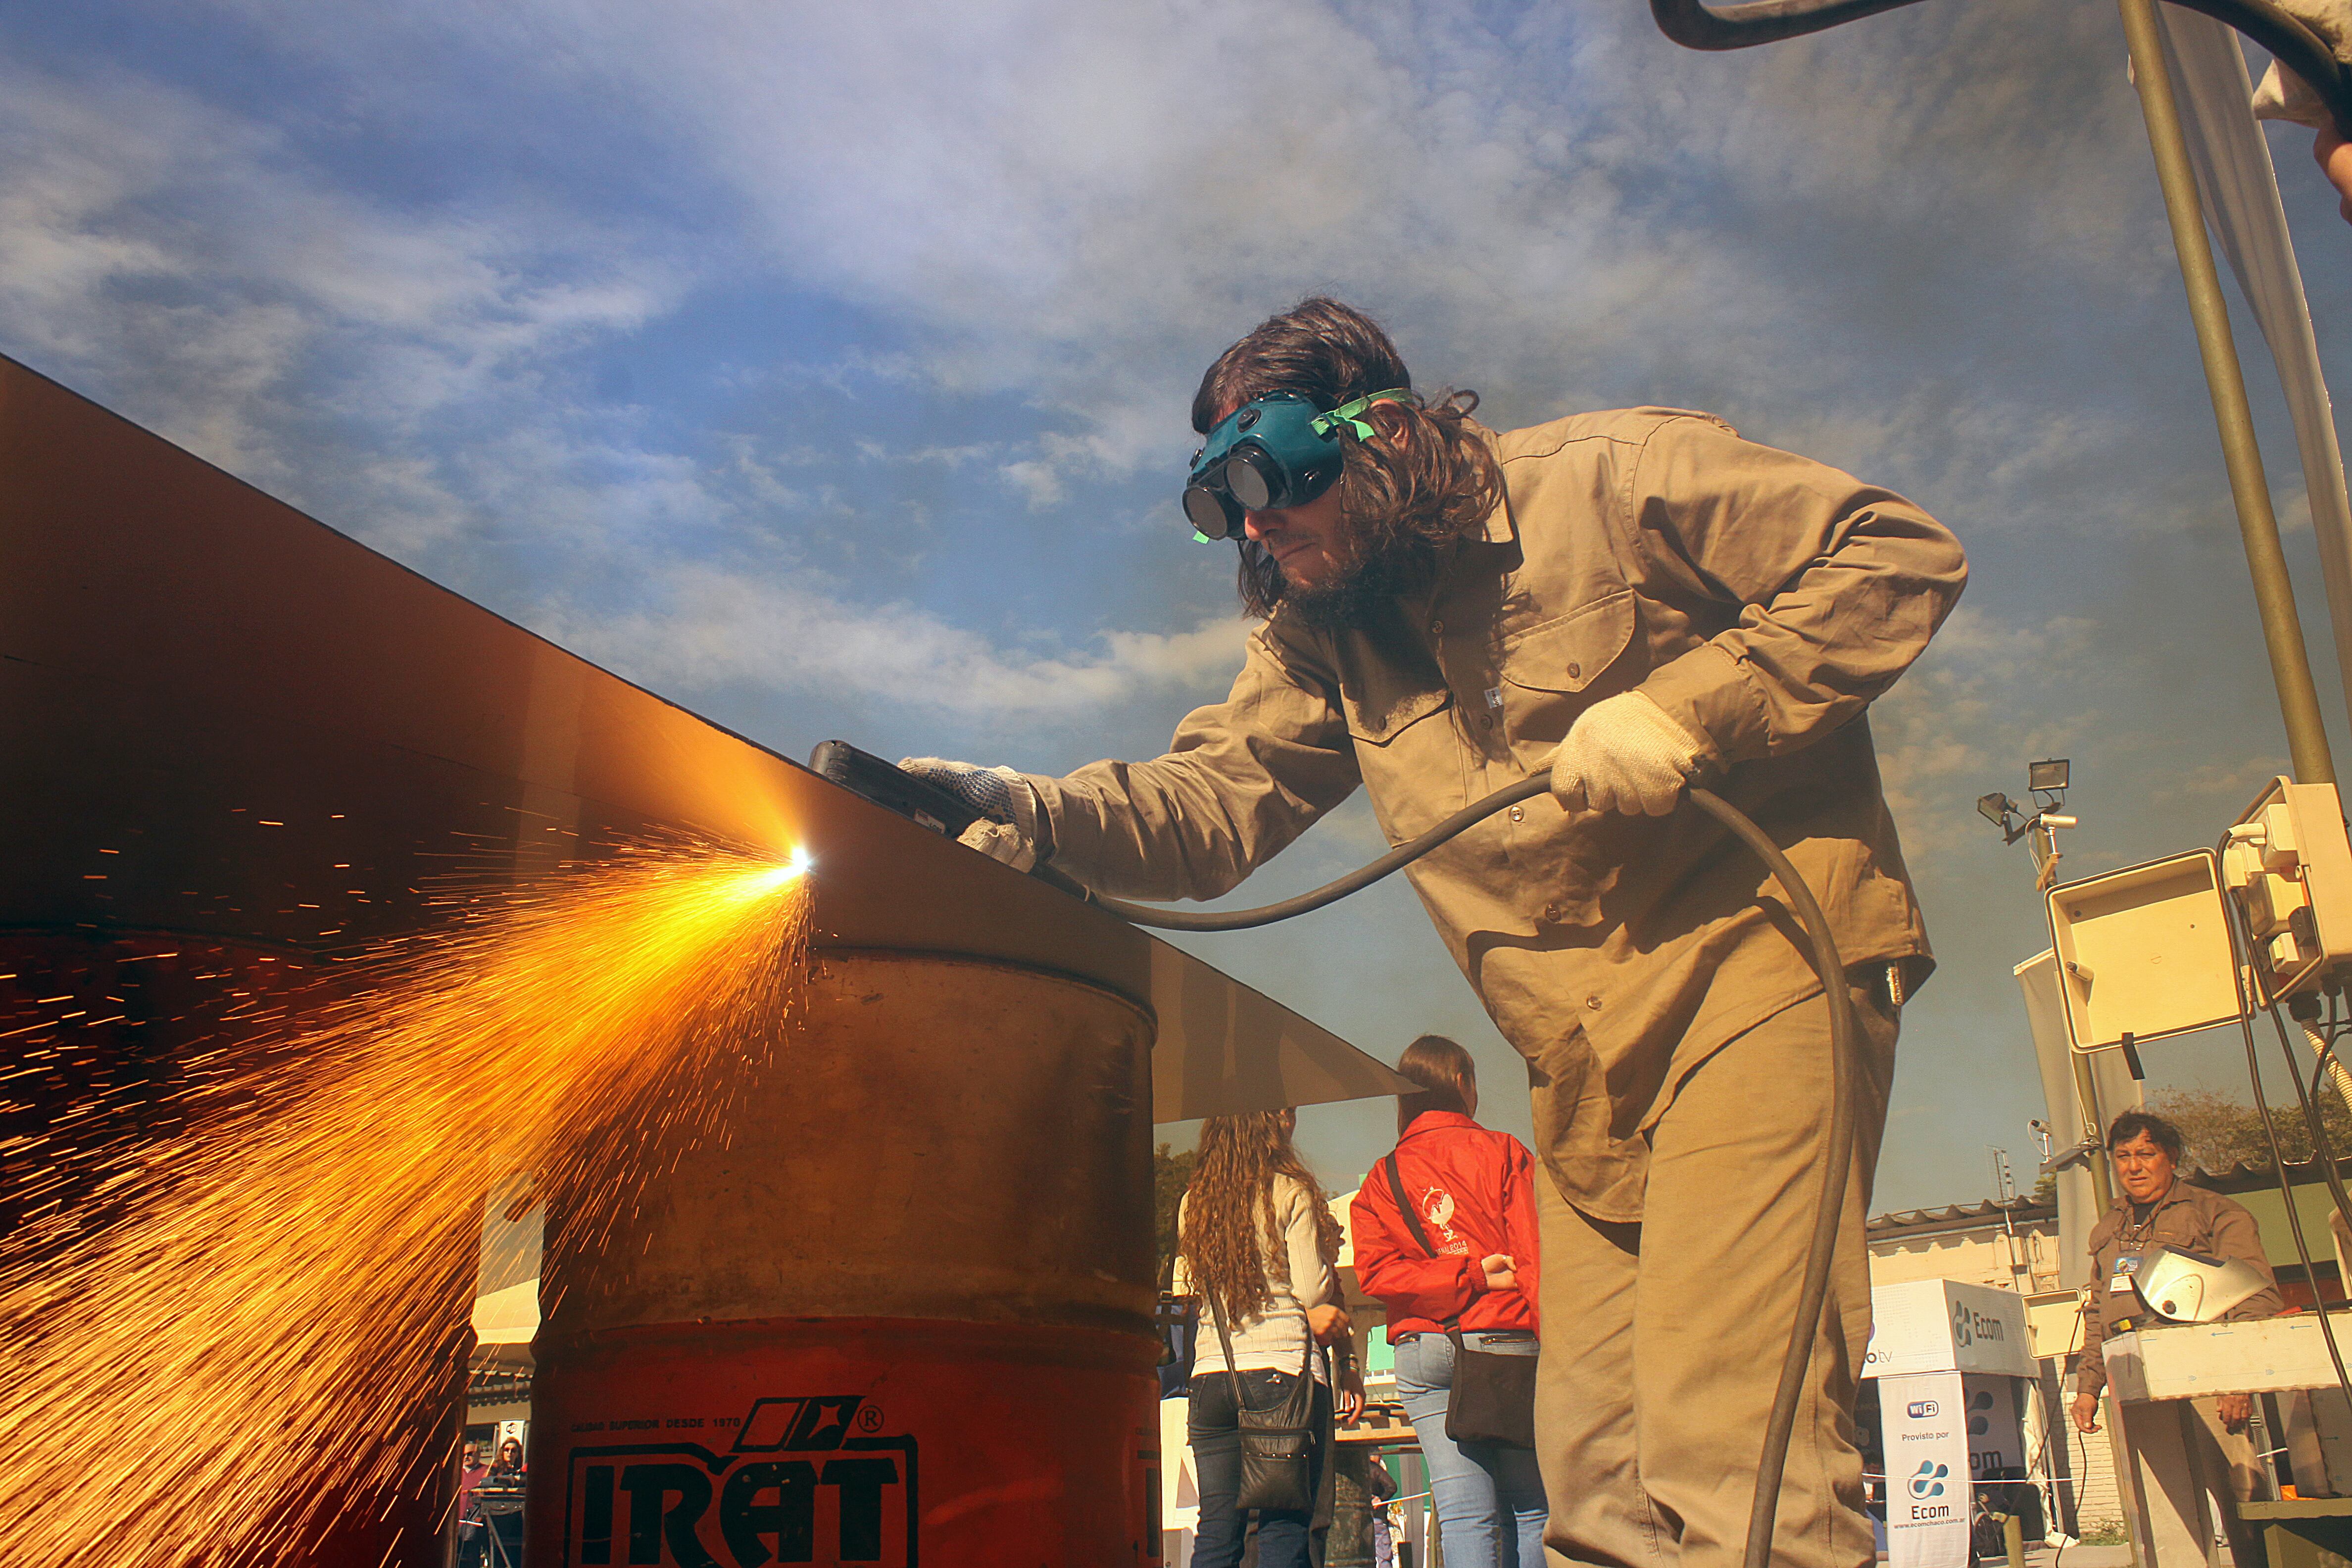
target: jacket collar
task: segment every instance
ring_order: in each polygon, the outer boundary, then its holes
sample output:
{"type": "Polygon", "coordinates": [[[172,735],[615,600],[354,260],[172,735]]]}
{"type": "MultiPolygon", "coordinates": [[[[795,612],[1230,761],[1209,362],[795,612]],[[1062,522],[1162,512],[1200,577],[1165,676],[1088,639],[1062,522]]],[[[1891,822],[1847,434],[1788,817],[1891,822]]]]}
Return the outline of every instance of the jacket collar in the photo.
{"type": "MultiPolygon", "coordinates": [[[[1501,498],[1486,518],[1478,538],[1490,544],[1511,544],[1517,537],[1515,520],[1512,513],[1507,481],[1503,486],[1501,498]]],[[[1496,433],[1473,419],[1467,422],[1475,436],[1486,445],[1501,471],[1502,463],[1499,437],[1496,433]]]]}
{"type": "Polygon", "coordinates": [[[1427,1110],[1415,1117],[1400,1142],[1433,1131],[1465,1128],[1475,1128],[1479,1125],[1470,1117],[1460,1113],[1443,1110],[1427,1110]]]}

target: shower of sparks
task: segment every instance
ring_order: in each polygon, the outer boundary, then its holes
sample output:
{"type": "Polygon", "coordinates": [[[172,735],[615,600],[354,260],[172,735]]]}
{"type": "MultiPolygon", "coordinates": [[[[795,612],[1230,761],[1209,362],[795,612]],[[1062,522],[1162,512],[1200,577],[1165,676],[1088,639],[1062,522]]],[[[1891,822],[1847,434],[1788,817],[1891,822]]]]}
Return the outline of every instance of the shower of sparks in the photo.
{"type": "Polygon", "coordinates": [[[267,1046],[216,1067],[182,1131],[120,1156],[88,1201],[17,1230],[0,1252],[0,1563],[17,1568],[105,1563],[126,1568],[241,1568],[296,1555],[356,1499],[378,1508],[439,1453],[416,1415],[450,1393],[478,1255],[485,1184],[523,1173],[537,1191],[588,1194],[570,1210],[602,1226],[622,1213],[646,1155],[721,1134],[730,1097],[771,1058],[803,972],[806,936],[805,857],[785,865],[700,846],[669,846],[572,867],[536,887],[472,897],[447,928],[388,947],[287,1002],[267,1046]]]}

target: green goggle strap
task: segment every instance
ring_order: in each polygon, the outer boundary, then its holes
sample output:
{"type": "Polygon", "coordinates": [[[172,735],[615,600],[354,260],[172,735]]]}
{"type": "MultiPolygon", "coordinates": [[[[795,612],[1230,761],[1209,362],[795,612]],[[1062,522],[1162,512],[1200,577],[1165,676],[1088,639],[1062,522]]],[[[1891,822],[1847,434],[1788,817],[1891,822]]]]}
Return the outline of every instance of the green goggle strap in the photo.
{"type": "Polygon", "coordinates": [[[1375,432],[1371,425],[1360,416],[1373,405],[1383,401],[1408,402],[1413,395],[1410,389],[1399,388],[1386,390],[1365,395],[1316,417],[1310,424],[1316,435],[1328,437],[1342,424],[1349,426],[1360,441],[1373,438],[1375,432]]]}

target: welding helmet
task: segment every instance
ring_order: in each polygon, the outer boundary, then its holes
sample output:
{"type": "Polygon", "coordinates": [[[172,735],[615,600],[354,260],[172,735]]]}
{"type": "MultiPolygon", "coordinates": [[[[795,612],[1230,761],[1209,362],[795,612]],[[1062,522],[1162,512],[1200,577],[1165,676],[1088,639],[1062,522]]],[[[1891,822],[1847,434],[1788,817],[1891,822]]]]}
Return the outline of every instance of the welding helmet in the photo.
{"type": "Polygon", "coordinates": [[[1276,393],[1247,402],[1216,426],[1193,458],[1182,503],[1185,513],[1202,542],[1241,538],[1246,512],[1302,505],[1320,496],[1339,475],[1344,458],[1339,429],[1351,427],[1359,439],[1370,439],[1374,429],[1360,416],[1376,402],[1410,400],[1409,389],[1390,389],[1358,398],[1328,412],[1319,411],[1311,400],[1297,393],[1276,393]]]}
{"type": "Polygon", "coordinates": [[[2180,1322],[2210,1322],[2271,1286],[2261,1271],[2244,1261],[2217,1258],[2175,1247],[2158,1245],[2144,1254],[2133,1277],[2135,1289],[2151,1311],[2163,1318],[2180,1322]]]}

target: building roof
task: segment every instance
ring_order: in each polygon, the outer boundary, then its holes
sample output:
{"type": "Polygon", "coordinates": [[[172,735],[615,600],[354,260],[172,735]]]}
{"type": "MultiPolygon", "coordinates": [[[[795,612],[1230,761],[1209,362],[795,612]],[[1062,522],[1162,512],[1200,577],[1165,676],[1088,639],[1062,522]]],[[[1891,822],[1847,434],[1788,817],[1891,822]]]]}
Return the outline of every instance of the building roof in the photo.
{"type": "MultiPolygon", "coordinates": [[[[2011,1225],[2055,1223],[2055,1204],[2021,1196],[2005,1205],[1994,1200],[1906,1211],[1890,1211],[1869,1218],[1865,1237],[1871,1241],[1979,1229],[2000,1222],[2005,1212],[2011,1225]]],[[[2199,1166],[2186,1173],[2187,1179],[2211,1191],[2235,1196],[2260,1190],[2275,1195],[2277,1174],[2273,1165],[2239,1162],[2223,1172],[2210,1172],[2199,1166]]],[[[2321,1187],[2325,1178],[2315,1159],[2286,1163],[2290,1182],[2296,1187],[2321,1187]]],[[[2352,1156],[2338,1161],[2338,1169],[2352,1179],[2352,1156]]]]}
{"type": "Polygon", "coordinates": [[[1866,1238],[1874,1241],[1948,1231],[1967,1231],[2001,1223],[2004,1214],[2012,1225],[2052,1224],[2056,1217],[2055,1205],[2020,1197],[2005,1205],[1990,1199],[1973,1204],[1884,1213],[1867,1220],[1866,1238]]]}
{"type": "MultiPolygon", "coordinates": [[[[2260,1163],[2241,1161],[2221,1172],[2211,1172],[2199,1166],[2189,1173],[2189,1179],[2213,1191],[2234,1195],[2254,1188],[2276,1189],[2277,1178],[2275,1168],[2267,1162],[2260,1163]]],[[[2323,1184],[2326,1179],[2317,1157],[2300,1162],[2287,1161],[2286,1169],[2291,1182],[2296,1185],[2323,1184]]],[[[2344,1175],[2352,1177],[2352,1156],[2337,1160],[2337,1170],[2344,1175]]]]}

